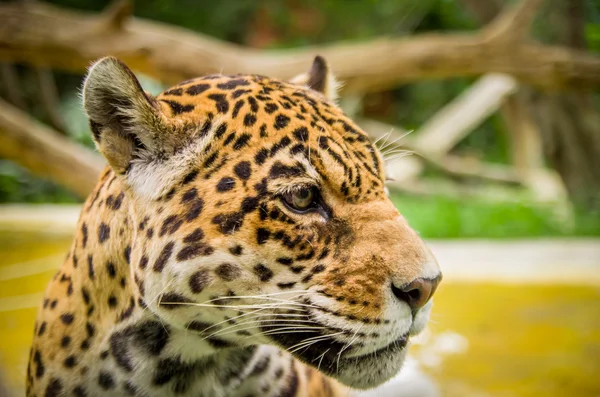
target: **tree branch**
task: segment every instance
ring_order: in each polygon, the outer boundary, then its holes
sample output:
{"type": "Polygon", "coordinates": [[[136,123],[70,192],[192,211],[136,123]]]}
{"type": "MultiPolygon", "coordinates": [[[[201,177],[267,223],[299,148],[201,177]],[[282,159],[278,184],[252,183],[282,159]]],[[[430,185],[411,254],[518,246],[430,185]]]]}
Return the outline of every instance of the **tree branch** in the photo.
{"type": "Polygon", "coordinates": [[[512,44],[520,42],[526,39],[531,28],[532,23],[536,15],[539,8],[544,0],[523,0],[518,4],[505,10],[497,16],[484,30],[489,39],[507,44],[512,44]]]}
{"type": "MultiPolygon", "coordinates": [[[[228,43],[180,28],[134,18],[127,19],[127,24],[118,23],[119,29],[107,28],[107,15],[128,15],[120,12],[94,15],[59,8],[45,4],[35,3],[24,6],[13,4],[0,4],[0,60],[26,63],[81,72],[95,59],[110,54],[119,57],[134,69],[169,83],[209,73],[258,73],[286,79],[305,71],[316,53],[327,58],[340,79],[345,82],[344,94],[348,94],[387,89],[395,85],[424,79],[479,75],[492,72],[510,74],[520,81],[530,83],[544,89],[570,88],[586,88],[600,84],[600,57],[578,50],[523,41],[511,46],[511,51],[506,51],[506,46],[490,38],[489,29],[471,34],[423,34],[404,39],[380,38],[372,41],[308,47],[300,49],[261,51],[228,43]]],[[[526,23],[540,0],[525,0],[525,4],[516,10],[510,10],[495,23],[496,31],[502,31],[502,20],[514,28],[516,24],[526,23]]]]}
{"type": "Polygon", "coordinates": [[[28,169],[36,175],[47,178],[68,188],[82,197],[86,197],[96,185],[98,177],[105,164],[102,158],[95,153],[71,141],[65,137],[38,122],[5,101],[0,100],[0,156],[7,159],[14,161],[28,169]]]}

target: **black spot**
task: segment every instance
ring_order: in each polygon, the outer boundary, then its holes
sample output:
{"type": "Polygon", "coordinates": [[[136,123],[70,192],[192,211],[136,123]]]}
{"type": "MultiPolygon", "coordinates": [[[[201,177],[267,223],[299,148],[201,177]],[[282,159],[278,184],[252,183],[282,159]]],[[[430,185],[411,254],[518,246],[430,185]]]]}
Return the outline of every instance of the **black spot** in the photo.
{"type": "Polygon", "coordinates": [[[61,381],[57,378],[52,378],[49,383],[46,389],[44,396],[47,397],[57,397],[62,394],[63,387],[61,381]]]}
{"type": "Polygon", "coordinates": [[[65,313],[60,316],[60,317],[63,324],[68,325],[72,324],[74,320],[74,315],[70,313],[65,313]]]}
{"type": "Polygon", "coordinates": [[[175,115],[179,114],[192,111],[195,107],[196,106],[192,104],[184,105],[176,101],[170,100],[162,99],[159,101],[161,101],[168,104],[172,110],[175,115]]]}
{"type": "Polygon", "coordinates": [[[260,136],[261,138],[265,138],[268,137],[267,127],[266,124],[263,123],[260,128],[259,130],[260,132],[260,136]]]}
{"type": "Polygon", "coordinates": [[[42,336],[45,332],[47,325],[47,324],[44,320],[40,326],[40,327],[37,334],[38,336],[42,336]]]}
{"type": "Polygon", "coordinates": [[[208,342],[210,346],[217,349],[222,348],[234,347],[236,345],[232,343],[219,338],[213,337],[209,337],[205,339],[208,342]]]}
{"type": "Polygon", "coordinates": [[[199,172],[198,170],[193,170],[186,175],[182,181],[182,184],[185,185],[195,180],[199,172]]]}
{"type": "Polygon", "coordinates": [[[249,127],[253,126],[256,123],[257,119],[256,115],[252,113],[249,113],[245,115],[243,123],[244,123],[244,126],[249,127]]]}
{"type": "Polygon", "coordinates": [[[156,272],[162,272],[163,269],[167,262],[170,258],[171,257],[174,246],[174,242],[171,241],[164,246],[155,263],[152,269],[156,272]]]}
{"type": "Polygon", "coordinates": [[[133,371],[133,365],[129,356],[128,349],[128,337],[134,332],[132,326],[123,331],[112,334],[110,338],[110,347],[111,353],[114,358],[116,363],[122,368],[129,372],[133,371]]]}
{"type": "Polygon", "coordinates": [[[200,228],[196,228],[196,229],[186,236],[183,240],[183,242],[188,243],[194,243],[199,241],[203,239],[204,237],[204,233],[202,229],[200,228]]]}
{"type": "Polygon", "coordinates": [[[239,150],[248,145],[249,140],[251,139],[252,135],[247,133],[244,133],[238,137],[233,146],[234,150],[239,150]]]}
{"type": "Polygon", "coordinates": [[[86,248],[88,237],[88,229],[86,223],[84,222],[81,227],[82,237],[82,242],[83,248],[86,248]]]}
{"type": "Polygon", "coordinates": [[[280,114],[276,116],[274,125],[272,126],[277,130],[279,130],[284,128],[289,124],[290,120],[290,118],[282,114],[280,114]]]}
{"type": "Polygon", "coordinates": [[[164,92],[163,95],[181,96],[183,93],[183,89],[181,88],[173,88],[175,89],[171,89],[164,92]]]}
{"type": "Polygon", "coordinates": [[[68,368],[72,368],[76,366],[77,364],[77,360],[75,356],[74,355],[70,355],[64,360],[63,365],[68,368]]]}
{"type": "Polygon", "coordinates": [[[207,256],[211,255],[214,251],[212,247],[204,243],[195,243],[188,245],[184,246],[178,253],[176,257],[178,261],[183,261],[188,260],[194,258],[198,256],[207,256]]]}
{"type": "Polygon", "coordinates": [[[73,393],[75,397],[87,397],[88,394],[87,393],[85,389],[82,385],[78,385],[73,389],[73,393]]]}
{"type": "Polygon", "coordinates": [[[116,276],[116,270],[115,265],[111,262],[110,261],[106,263],[107,272],[110,278],[115,278],[116,276]]]}
{"type": "Polygon", "coordinates": [[[274,113],[277,109],[278,111],[278,106],[274,103],[268,103],[264,106],[264,110],[269,114],[270,114],[274,113]]]}
{"type": "Polygon", "coordinates": [[[243,249],[241,245],[236,245],[234,246],[229,248],[229,252],[234,255],[236,256],[240,256],[242,253],[243,249]]]}
{"type": "Polygon", "coordinates": [[[227,214],[220,214],[216,216],[212,219],[212,223],[218,225],[220,232],[224,234],[233,234],[235,231],[240,229],[243,223],[244,214],[239,213],[231,213],[227,214]]]}
{"type": "Polygon", "coordinates": [[[268,158],[269,152],[266,148],[262,148],[255,156],[255,161],[258,165],[262,165],[266,160],[268,158]]]}
{"type": "Polygon", "coordinates": [[[244,79],[234,79],[225,83],[221,83],[216,86],[219,88],[225,90],[232,90],[237,88],[241,86],[247,86],[251,84],[246,80],[244,79]]]}
{"type": "MultiPolygon", "coordinates": [[[[122,321],[127,318],[131,316],[135,307],[135,301],[133,297],[131,297],[130,300],[129,306],[124,310],[122,312],[119,318],[119,321],[122,321]]],[[[140,287],[140,291],[142,290],[140,287]]]]}
{"type": "Polygon", "coordinates": [[[88,322],[86,324],[86,330],[88,337],[93,337],[95,333],[95,327],[92,323],[88,322]]]}
{"type": "Polygon", "coordinates": [[[197,95],[202,93],[210,88],[210,84],[198,84],[190,86],[186,89],[186,93],[189,95],[197,95]]]}
{"type": "Polygon", "coordinates": [[[292,156],[297,154],[300,153],[307,153],[307,151],[306,147],[302,144],[296,144],[290,149],[290,153],[292,156]]]}
{"type": "Polygon", "coordinates": [[[168,325],[158,321],[146,321],[146,322],[130,327],[126,332],[131,334],[136,345],[142,348],[150,354],[154,356],[159,356],[169,340],[169,335],[170,329],[168,325]]]}
{"type": "Polygon", "coordinates": [[[227,263],[223,263],[214,270],[218,277],[219,277],[225,281],[232,281],[236,279],[241,276],[241,270],[238,266],[231,264],[227,263]]]}
{"type": "Polygon", "coordinates": [[[242,98],[235,103],[232,113],[232,118],[236,118],[244,104],[244,100],[242,98]]]}
{"type": "Polygon", "coordinates": [[[305,127],[300,127],[295,130],[294,130],[293,134],[296,139],[302,141],[302,142],[306,142],[308,139],[308,129],[305,127]]]}
{"type": "Polygon", "coordinates": [[[218,156],[218,152],[214,152],[204,161],[203,166],[204,168],[208,168],[209,167],[214,163],[218,156]]]}
{"type": "Polygon", "coordinates": [[[61,345],[64,349],[65,348],[69,346],[71,341],[71,337],[67,335],[65,337],[64,335],[62,339],[61,340],[61,345]]]}
{"type": "Polygon", "coordinates": [[[198,197],[197,190],[196,188],[190,188],[183,194],[181,199],[181,203],[188,203],[198,197]]]}
{"type": "Polygon", "coordinates": [[[280,257],[279,259],[278,257],[276,261],[281,264],[288,266],[292,264],[293,263],[293,259],[288,257],[280,257]]]}
{"type": "Polygon", "coordinates": [[[140,259],[140,261],[139,265],[141,269],[145,269],[147,267],[149,260],[148,256],[144,254],[140,259]]]}
{"type": "Polygon", "coordinates": [[[260,244],[265,244],[268,239],[269,239],[270,235],[271,234],[269,230],[264,228],[258,228],[257,233],[257,243],[260,244]]]}
{"type": "Polygon", "coordinates": [[[112,308],[116,307],[118,302],[117,303],[117,298],[113,295],[111,295],[108,299],[108,305],[111,309],[112,308]]]}
{"type": "Polygon", "coordinates": [[[323,272],[325,270],[325,266],[321,264],[317,265],[313,268],[311,270],[312,273],[315,274],[323,272]]]}
{"type": "Polygon", "coordinates": [[[304,266],[291,266],[290,269],[294,274],[298,274],[302,272],[305,268],[304,266]]]}
{"type": "Polygon", "coordinates": [[[88,350],[90,346],[90,341],[89,339],[85,339],[81,344],[80,346],[82,350],[88,350]]]}
{"type": "Polygon", "coordinates": [[[154,372],[154,376],[152,381],[154,385],[159,386],[163,385],[169,382],[174,378],[176,378],[174,386],[179,384],[181,388],[194,369],[194,365],[192,364],[183,363],[179,358],[166,358],[159,361],[156,366],[156,370],[154,372]]]}
{"type": "Polygon", "coordinates": [[[231,190],[235,187],[235,179],[234,179],[230,177],[223,177],[218,183],[216,187],[217,191],[219,192],[223,192],[231,190]]]}
{"type": "Polygon", "coordinates": [[[300,164],[293,166],[288,166],[278,161],[271,167],[269,174],[270,177],[275,179],[278,178],[286,178],[299,176],[303,174],[305,170],[300,164]]]}
{"type": "Polygon", "coordinates": [[[192,301],[182,295],[177,293],[170,292],[162,294],[159,300],[159,305],[161,308],[170,310],[180,308],[186,306],[180,304],[191,303],[192,301]]]}
{"type": "Polygon", "coordinates": [[[45,367],[42,360],[40,352],[36,350],[34,354],[34,362],[36,366],[36,370],[35,374],[36,378],[40,378],[44,375],[45,371],[45,367]]]}
{"type": "Polygon", "coordinates": [[[98,237],[99,243],[103,243],[109,238],[110,234],[110,228],[106,223],[102,222],[99,227],[98,232],[98,237]]]}
{"type": "Polygon", "coordinates": [[[320,255],[319,254],[318,260],[321,260],[328,256],[329,252],[329,250],[328,248],[324,248],[320,255]]]}
{"type": "Polygon", "coordinates": [[[124,258],[127,264],[130,264],[131,246],[128,245],[124,250],[124,258]]]}
{"type": "Polygon", "coordinates": [[[254,186],[255,190],[261,195],[263,195],[263,196],[267,194],[267,179],[265,178],[263,178],[260,183],[256,183],[254,186]]]}
{"type": "Polygon", "coordinates": [[[186,326],[187,329],[201,333],[210,328],[210,329],[215,331],[221,328],[218,326],[214,326],[213,324],[200,321],[190,321],[186,326]]]}
{"type": "Polygon", "coordinates": [[[259,277],[260,281],[265,282],[269,281],[273,276],[274,275],[271,269],[262,264],[258,264],[254,266],[254,273],[259,277]]]}
{"type": "Polygon", "coordinates": [[[240,179],[245,180],[249,179],[251,175],[251,165],[249,161],[243,161],[235,165],[234,170],[235,173],[240,179]]]}
{"type": "Polygon", "coordinates": [[[275,156],[276,153],[282,149],[290,145],[291,144],[291,140],[289,137],[285,136],[282,139],[271,147],[270,154],[271,157],[275,156]]]}
{"type": "Polygon", "coordinates": [[[246,89],[240,89],[236,90],[231,94],[233,99],[234,99],[238,98],[244,94],[252,92],[252,90],[246,89]]]}
{"type": "Polygon", "coordinates": [[[204,269],[193,273],[189,280],[189,284],[190,288],[193,293],[197,294],[203,291],[210,283],[211,279],[208,270],[204,269]]]}
{"type": "Polygon", "coordinates": [[[257,100],[254,97],[250,96],[247,98],[251,108],[251,111],[255,113],[258,112],[259,108],[257,100]]]}
{"type": "Polygon", "coordinates": [[[214,100],[216,103],[216,107],[218,112],[221,113],[226,113],[229,109],[229,104],[227,100],[226,99],[225,95],[221,94],[210,94],[207,98],[214,100]]]}
{"type": "Polygon", "coordinates": [[[223,123],[219,125],[219,126],[216,130],[214,136],[215,139],[219,139],[220,138],[224,135],[227,130],[227,123],[223,122],[223,123]]]}
{"type": "Polygon", "coordinates": [[[297,282],[289,282],[285,283],[277,283],[277,286],[281,289],[289,289],[294,287],[296,283],[297,282]]]}
{"type": "Polygon", "coordinates": [[[196,219],[201,213],[204,207],[204,201],[201,197],[196,197],[188,206],[187,211],[185,214],[185,218],[186,222],[190,222],[196,219]]]}
{"type": "Polygon", "coordinates": [[[182,224],[183,224],[183,220],[181,219],[176,215],[169,215],[164,221],[160,230],[159,235],[161,237],[168,233],[170,235],[177,231],[182,224]]]}
{"type": "Polygon", "coordinates": [[[82,288],[82,296],[85,304],[88,305],[89,305],[90,301],[90,296],[88,290],[84,288],[82,288]]]}
{"type": "Polygon", "coordinates": [[[240,209],[241,212],[245,214],[249,213],[255,210],[258,206],[258,197],[246,197],[242,202],[240,209]]]}
{"type": "Polygon", "coordinates": [[[105,371],[100,371],[98,379],[98,383],[102,389],[106,390],[113,389],[115,386],[115,382],[113,376],[109,373],[105,371]]]}

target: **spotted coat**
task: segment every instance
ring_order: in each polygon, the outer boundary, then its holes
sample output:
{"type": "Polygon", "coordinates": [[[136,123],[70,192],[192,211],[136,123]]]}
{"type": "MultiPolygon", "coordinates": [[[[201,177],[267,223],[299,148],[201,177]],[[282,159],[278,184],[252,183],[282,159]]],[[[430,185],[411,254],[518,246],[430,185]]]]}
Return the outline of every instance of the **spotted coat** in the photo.
{"type": "Polygon", "coordinates": [[[388,199],[384,191],[384,167],[380,154],[366,135],[332,100],[335,82],[323,58],[317,57],[311,71],[290,82],[254,75],[211,75],[183,82],[154,97],[144,92],[130,69],[114,58],[101,59],[91,68],[84,87],[84,103],[96,145],[109,164],[83,208],[74,241],[64,264],[49,284],[35,326],[27,377],[27,396],[170,396],[241,397],[346,396],[347,386],[358,389],[376,387],[395,375],[401,366],[409,336],[422,330],[429,314],[431,292],[417,303],[405,287],[417,280],[439,281],[440,272],[430,252],[388,199]]]}

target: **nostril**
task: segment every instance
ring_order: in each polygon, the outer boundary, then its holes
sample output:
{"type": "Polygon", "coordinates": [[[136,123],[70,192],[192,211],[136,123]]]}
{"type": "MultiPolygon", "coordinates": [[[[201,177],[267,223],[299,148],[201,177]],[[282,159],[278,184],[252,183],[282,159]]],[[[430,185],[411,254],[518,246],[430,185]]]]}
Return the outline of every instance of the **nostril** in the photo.
{"type": "Polygon", "coordinates": [[[392,292],[398,299],[408,304],[412,311],[417,310],[424,306],[430,299],[437,285],[437,280],[417,279],[401,287],[397,287],[392,283],[392,292]]]}

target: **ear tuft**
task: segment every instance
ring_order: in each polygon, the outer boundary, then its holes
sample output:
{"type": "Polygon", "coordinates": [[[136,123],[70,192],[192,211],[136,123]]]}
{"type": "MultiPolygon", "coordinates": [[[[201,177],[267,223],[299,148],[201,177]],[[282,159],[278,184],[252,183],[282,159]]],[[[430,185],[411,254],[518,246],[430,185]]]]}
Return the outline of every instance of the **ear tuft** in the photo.
{"type": "Polygon", "coordinates": [[[330,100],[335,101],[337,98],[337,92],[339,85],[329,67],[325,59],[321,56],[317,55],[314,60],[309,72],[304,74],[299,75],[293,78],[290,82],[297,84],[306,86],[311,89],[322,93],[330,100]]]}

